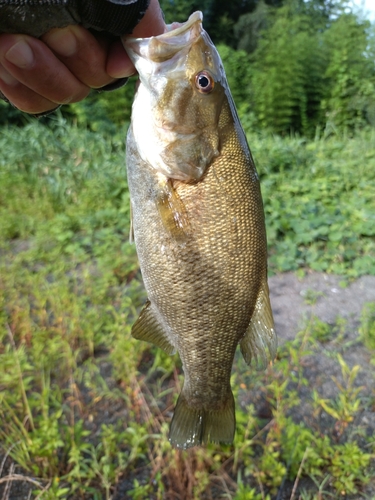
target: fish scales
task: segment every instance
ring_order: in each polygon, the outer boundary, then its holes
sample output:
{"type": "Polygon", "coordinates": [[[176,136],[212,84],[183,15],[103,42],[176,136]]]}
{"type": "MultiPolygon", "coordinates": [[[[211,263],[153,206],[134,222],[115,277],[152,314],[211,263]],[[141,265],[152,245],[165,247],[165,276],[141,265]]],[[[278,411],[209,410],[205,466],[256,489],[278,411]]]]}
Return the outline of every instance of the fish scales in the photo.
{"type": "Polygon", "coordinates": [[[127,139],[127,164],[134,236],[148,301],[132,331],[135,338],[151,341],[171,353],[177,350],[182,360],[185,379],[171,425],[170,440],[174,446],[185,448],[211,441],[232,442],[235,427],[234,404],[230,383],[230,378],[235,351],[239,342],[246,361],[253,359],[262,365],[274,356],[276,344],[267,286],[267,250],[263,208],[257,173],[228,88],[220,59],[210,39],[201,26],[201,13],[195,13],[183,24],[163,35],[150,39],[130,39],[125,45],[139,72],[141,82],[133,106],[132,120],[127,139]],[[143,120],[151,120],[160,135],[152,146],[152,139],[142,136],[143,120]],[[205,84],[212,78],[213,89],[206,95],[196,90],[198,77],[205,84]],[[163,72],[163,63],[174,59],[174,69],[168,68],[163,72]],[[158,59],[160,52],[162,61],[147,66],[148,59],[158,59]],[[149,99],[149,116],[140,116],[148,113],[145,99],[149,99]],[[155,75],[165,83],[154,81],[155,75]]]}

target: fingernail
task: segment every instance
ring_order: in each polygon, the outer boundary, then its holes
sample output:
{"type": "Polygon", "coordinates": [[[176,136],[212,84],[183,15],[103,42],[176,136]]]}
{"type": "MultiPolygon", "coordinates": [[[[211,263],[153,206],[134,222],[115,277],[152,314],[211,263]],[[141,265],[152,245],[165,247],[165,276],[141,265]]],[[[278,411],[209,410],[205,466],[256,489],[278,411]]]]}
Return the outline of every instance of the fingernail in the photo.
{"type": "Polygon", "coordinates": [[[60,55],[65,57],[69,57],[73,55],[77,52],[77,46],[78,46],[76,37],[70,28],[61,29],[51,30],[44,38],[45,41],[50,48],[55,52],[60,55]]]}
{"type": "Polygon", "coordinates": [[[34,61],[34,55],[30,47],[25,41],[21,40],[14,45],[6,52],[5,57],[9,62],[22,69],[26,69],[32,66],[34,61]]]}
{"type": "Polygon", "coordinates": [[[0,65],[0,80],[2,80],[6,85],[11,86],[15,86],[18,82],[4,67],[0,65]]]}

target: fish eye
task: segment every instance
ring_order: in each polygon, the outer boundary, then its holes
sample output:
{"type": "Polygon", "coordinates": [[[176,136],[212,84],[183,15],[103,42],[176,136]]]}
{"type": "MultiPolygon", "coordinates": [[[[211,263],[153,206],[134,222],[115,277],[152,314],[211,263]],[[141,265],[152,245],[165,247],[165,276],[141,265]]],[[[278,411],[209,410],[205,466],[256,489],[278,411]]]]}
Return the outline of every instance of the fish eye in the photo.
{"type": "Polygon", "coordinates": [[[204,93],[204,94],[209,93],[213,90],[214,86],[214,81],[212,76],[206,71],[201,71],[196,75],[195,80],[195,84],[199,92],[204,93]]]}

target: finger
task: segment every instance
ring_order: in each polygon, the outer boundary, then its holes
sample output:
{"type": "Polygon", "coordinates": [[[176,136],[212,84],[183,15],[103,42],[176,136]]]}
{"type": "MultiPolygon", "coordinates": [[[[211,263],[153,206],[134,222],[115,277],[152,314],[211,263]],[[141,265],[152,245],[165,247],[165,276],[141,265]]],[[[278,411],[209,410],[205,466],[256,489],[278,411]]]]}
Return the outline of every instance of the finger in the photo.
{"type": "Polygon", "coordinates": [[[106,70],[108,74],[115,78],[119,78],[128,77],[134,74],[136,71],[134,66],[126,52],[120,40],[117,40],[109,47],[107,61],[106,70]]]}
{"type": "MultiPolygon", "coordinates": [[[[124,42],[128,37],[136,38],[143,38],[160,35],[166,31],[166,26],[161,8],[158,0],[151,0],[148,9],[138,25],[136,26],[131,34],[121,37],[124,42]]],[[[109,59],[107,64],[108,72],[113,75],[116,74],[116,69],[120,67],[122,63],[125,64],[125,60],[121,58],[121,53],[118,48],[117,51],[110,54],[111,59],[109,59]]],[[[128,76],[137,72],[134,66],[130,61],[130,66],[128,65],[128,61],[126,61],[126,65],[127,71],[132,71],[128,76]]]]}
{"type": "Polygon", "coordinates": [[[156,36],[165,32],[166,27],[163,14],[158,0],[151,0],[148,8],[144,16],[138,25],[134,29],[131,35],[133,37],[139,37],[143,38],[147,37],[156,36]]]}
{"type": "Polygon", "coordinates": [[[22,84],[11,75],[4,67],[0,65],[0,90],[9,101],[13,103],[16,107],[22,111],[33,114],[38,114],[50,111],[56,108],[56,103],[50,101],[37,94],[22,84]]]}
{"type": "Polygon", "coordinates": [[[78,101],[82,99],[89,93],[90,89],[72,74],[69,70],[53,53],[42,41],[26,35],[10,35],[2,34],[0,37],[0,63],[7,72],[23,85],[49,101],[59,104],[63,104],[78,101]]]}
{"type": "Polygon", "coordinates": [[[107,73],[106,66],[108,44],[104,39],[99,41],[92,33],[80,26],[76,25],[61,29],[53,29],[43,36],[42,39],[52,50],[76,78],[89,87],[94,88],[100,88],[113,82],[114,78],[107,73]]]}

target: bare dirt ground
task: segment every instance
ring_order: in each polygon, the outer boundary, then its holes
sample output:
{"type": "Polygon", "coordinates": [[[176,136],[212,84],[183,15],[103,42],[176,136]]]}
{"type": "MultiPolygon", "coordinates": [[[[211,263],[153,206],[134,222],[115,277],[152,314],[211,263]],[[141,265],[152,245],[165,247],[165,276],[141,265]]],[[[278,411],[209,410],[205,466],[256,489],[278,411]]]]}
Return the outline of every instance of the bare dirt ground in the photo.
{"type": "MultiPolygon", "coordinates": [[[[339,343],[336,339],[323,343],[319,352],[311,356],[304,368],[304,375],[309,383],[306,393],[313,388],[325,399],[332,400],[337,396],[337,388],[332,377],[342,380],[340,368],[333,354],[339,352],[350,368],[359,364],[360,369],[354,385],[362,388],[361,398],[370,402],[356,417],[352,427],[363,429],[367,436],[373,436],[375,432],[375,413],[373,404],[375,383],[375,368],[370,362],[370,354],[359,338],[360,317],[366,303],[375,302],[375,276],[364,276],[343,287],[341,277],[319,273],[309,273],[302,279],[298,279],[294,273],[285,273],[269,278],[269,284],[274,318],[280,346],[287,340],[293,340],[298,332],[314,317],[334,327],[341,322],[343,325],[339,343]]],[[[311,404],[300,394],[302,405],[293,411],[293,419],[302,421],[308,426],[316,427],[316,421],[312,417],[311,404]]],[[[335,428],[333,418],[322,412],[319,424],[320,431],[324,430],[330,435],[335,428]]],[[[375,479],[373,477],[359,498],[375,500],[375,479]]],[[[290,498],[292,484],[285,484],[283,492],[277,495],[277,500],[285,500],[290,498]]],[[[357,499],[359,496],[353,495],[350,499],[357,499]]],[[[311,484],[305,484],[307,491],[311,484]]]]}
{"type": "MultiPolygon", "coordinates": [[[[269,283],[273,310],[280,346],[287,340],[292,340],[313,316],[333,326],[337,324],[338,317],[346,320],[338,345],[336,340],[325,342],[322,346],[322,354],[312,356],[304,370],[305,375],[309,382],[309,389],[314,388],[326,399],[334,398],[337,392],[332,376],[340,378],[340,368],[337,362],[329,353],[339,351],[350,368],[358,364],[361,368],[356,381],[356,385],[364,387],[364,396],[374,400],[374,391],[375,383],[374,366],[370,364],[370,354],[359,340],[359,329],[361,313],[365,304],[369,302],[375,302],[375,276],[364,276],[343,287],[340,277],[321,273],[309,273],[300,280],[294,273],[284,273],[270,278],[269,283]]],[[[3,483],[0,478],[0,499],[13,500],[25,500],[31,498],[32,484],[18,481],[10,487],[10,483],[3,483]]],[[[373,405],[368,405],[356,418],[355,424],[365,428],[367,435],[375,434],[375,413],[373,405]]],[[[299,418],[309,425],[310,404],[302,399],[302,403],[293,418],[299,418]]],[[[17,467],[12,470],[12,463],[9,459],[2,463],[3,458],[0,452],[0,475],[4,478],[7,474],[21,472],[17,467]]],[[[361,498],[375,500],[375,477],[362,493],[361,498]]],[[[292,485],[285,484],[277,496],[277,500],[290,499],[292,485]]],[[[323,414],[320,428],[332,429],[332,418],[323,414]]],[[[119,496],[115,495],[115,499],[127,498],[126,494],[119,496]]],[[[123,490],[124,484],[119,486],[119,490],[123,490]]]]}
{"type": "MultiPolygon", "coordinates": [[[[366,398],[374,398],[375,378],[375,372],[374,365],[370,363],[371,355],[360,340],[360,317],[366,303],[375,302],[375,276],[363,276],[344,287],[341,286],[341,277],[319,273],[311,273],[299,280],[294,273],[285,273],[280,275],[271,277],[269,281],[271,299],[279,345],[288,340],[293,340],[298,332],[314,317],[334,327],[342,320],[344,320],[340,339],[334,338],[330,341],[325,342],[321,345],[320,354],[312,355],[305,373],[311,387],[317,390],[322,397],[326,399],[334,398],[337,394],[337,388],[331,377],[335,377],[341,380],[341,372],[339,364],[332,354],[339,352],[350,368],[356,365],[361,366],[354,385],[363,388],[362,395],[366,398]]],[[[375,432],[375,413],[371,411],[364,411],[358,417],[360,426],[362,420],[368,432],[375,432]]],[[[308,411],[303,404],[300,410],[301,416],[308,424],[308,411]]]]}
{"type": "Polygon", "coordinates": [[[293,339],[298,330],[303,326],[311,315],[317,316],[320,320],[333,325],[338,317],[348,320],[347,331],[353,340],[358,335],[358,328],[360,315],[364,305],[369,302],[375,302],[375,276],[363,276],[344,288],[340,284],[342,280],[337,276],[320,273],[309,273],[302,279],[298,279],[294,273],[284,273],[276,276],[272,276],[269,280],[270,293],[276,328],[280,342],[293,339]],[[306,298],[310,295],[316,298],[316,302],[310,306],[306,298]]]}

